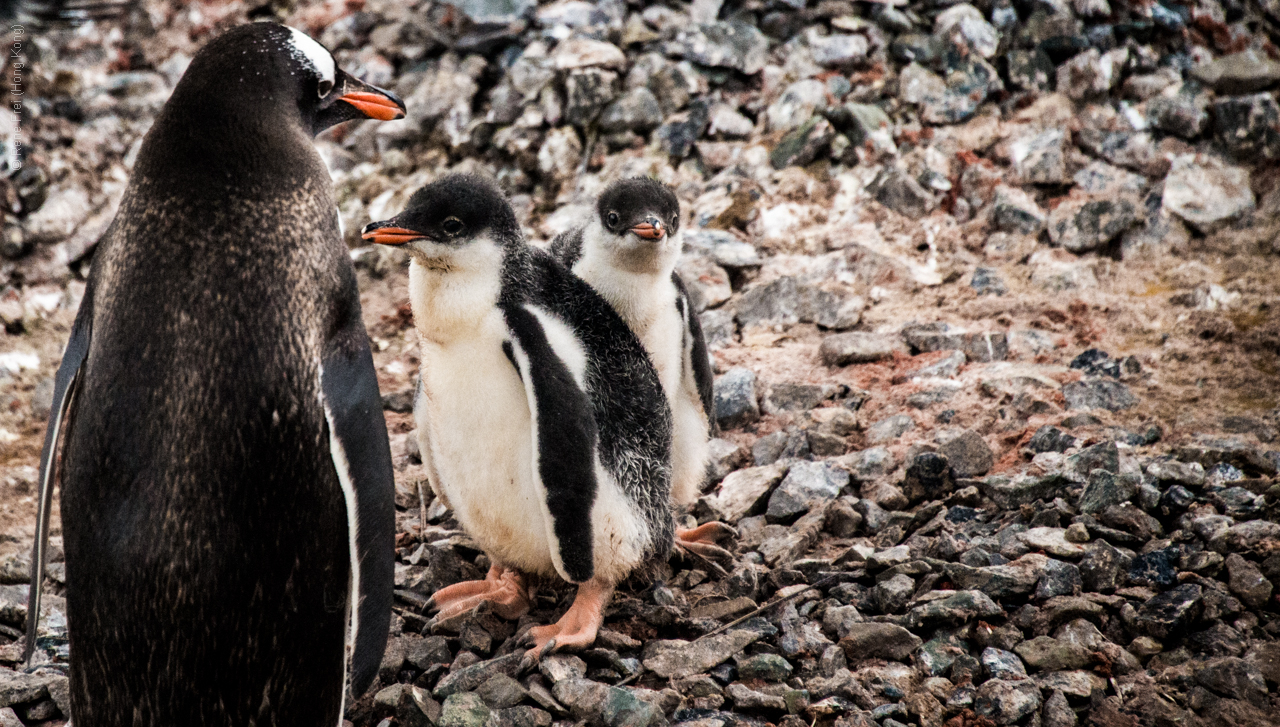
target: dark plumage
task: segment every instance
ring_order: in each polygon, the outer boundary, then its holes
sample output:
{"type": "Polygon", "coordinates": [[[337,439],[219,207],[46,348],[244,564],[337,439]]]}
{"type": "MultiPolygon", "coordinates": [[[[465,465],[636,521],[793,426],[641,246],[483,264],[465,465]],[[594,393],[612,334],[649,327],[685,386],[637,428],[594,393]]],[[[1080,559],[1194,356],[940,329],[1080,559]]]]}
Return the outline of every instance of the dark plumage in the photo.
{"type": "Polygon", "coordinates": [[[389,450],[355,277],[339,232],[327,171],[311,143],[313,133],[346,118],[403,114],[401,102],[340,72],[322,46],[290,28],[265,22],[233,28],[200,50],[148,134],[116,217],[99,244],[84,299],[58,376],[43,462],[30,622],[36,620],[57,442],[62,432],[62,517],[66,556],[72,717],[75,725],[330,725],[339,722],[346,684],[359,694],[376,675],[387,636],[393,582],[394,495],[389,450]]]}

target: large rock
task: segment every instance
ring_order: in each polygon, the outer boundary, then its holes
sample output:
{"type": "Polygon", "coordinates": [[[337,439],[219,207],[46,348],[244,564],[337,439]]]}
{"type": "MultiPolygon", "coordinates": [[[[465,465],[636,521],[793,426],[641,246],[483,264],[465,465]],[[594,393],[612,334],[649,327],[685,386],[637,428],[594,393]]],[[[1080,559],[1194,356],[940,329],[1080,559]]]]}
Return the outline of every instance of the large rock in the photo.
{"type": "Polygon", "coordinates": [[[439,727],[486,727],[491,715],[491,711],[480,696],[472,692],[461,692],[449,695],[444,701],[439,720],[439,727]]]}
{"type": "Polygon", "coordinates": [[[824,109],[827,97],[826,86],[821,81],[814,79],[806,79],[792,84],[767,108],[766,115],[769,131],[790,131],[799,127],[824,109]]]}
{"type": "Polygon", "coordinates": [[[824,364],[831,366],[842,366],[855,363],[868,363],[892,358],[895,352],[906,352],[906,347],[897,335],[860,332],[849,332],[829,335],[823,338],[819,348],[819,355],[824,364]]]}
{"type": "Polygon", "coordinates": [[[1229,584],[1232,592],[1251,608],[1258,609],[1266,605],[1270,600],[1273,589],[1271,581],[1266,578],[1258,567],[1237,553],[1231,553],[1226,556],[1225,563],[1229,573],[1229,584]]]}
{"type": "Polygon", "coordinates": [[[474,664],[448,674],[441,678],[433,690],[433,696],[439,699],[444,699],[452,695],[464,692],[472,692],[495,676],[501,674],[511,677],[518,676],[522,654],[510,654],[474,664]]]}
{"type": "Polygon", "coordinates": [[[1067,180],[1065,147],[1066,139],[1064,131],[1060,129],[1050,129],[1014,140],[1008,147],[1014,172],[1023,183],[1044,184],[1062,184],[1067,180]]]}
{"type": "Polygon", "coordinates": [[[850,481],[849,473],[832,462],[799,462],[791,466],[786,477],[770,497],[767,514],[772,519],[787,520],[833,500],[850,481]]]}
{"type": "Polygon", "coordinates": [[[1078,54],[1057,68],[1057,91],[1077,101],[1099,97],[1110,91],[1120,77],[1122,69],[1128,57],[1128,48],[1119,48],[1103,53],[1096,48],[1090,48],[1084,52],[1078,54]]]}
{"type": "Polygon", "coordinates": [[[1117,475],[1100,468],[1089,473],[1089,480],[1080,497],[1078,505],[1081,512],[1089,514],[1099,513],[1114,505],[1130,501],[1137,493],[1140,478],[1132,475],[1117,475]]]}
{"type": "Polygon", "coordinates": [[[877,201],[904,216],[915,219],[926,217],[937,205],[937,198],[915,178],[902,169],[892,166],[886,166],[867,188],[877,201]]]}
{"type": "Polygon", "coordinates": [[[937,15],[934,22],[934,37],[944,38],[961,47],[966,47],[984,58],[989,60],[994,57],[999,47],[1000,39],[1000,32],[984,18],[982,12],[969,3],[961,3],[950,7],[937,15]]]}
{"type": "Polygon", "coordinates": [[[932,600],[915,607],[908,613],[908,621],[913,625],[936,624],[940,622],[953,623],[962,623],[975,618],[991,618],[1005,613],[990,597],[980,591],[962,590],[938,599],[932,600]]]}
{"type": "Polygon", "coordinates": [[[667,52],[703,65],[729,68],[748,74],[755,74],[764,68],[767,58],[768,40],[755,26],[735,19],[734,21],[719,21],[678,29],[674,38],[667,46],[667,52]]]}
{"type": "Polygon", "coordinates": [[[755,390],[756,376],[754,372],[745,368],[733,368],[714,381],[714,405],[716,418],[720,426],[725,429],[732,429],[756,421],[761,416],[755,390]]]}
{"type": "Polygon", "coordinates": [[[504,24],[512,22],[528,14],[538,6],[536,0],[459,0],[454,5],[472,20],[478,23],[487,23],[504,24]]]}
{"type": "Polygon", "coordinates": [[[963,478],[977,477],[986,474],[994,464],[995,460],[994,454],[985,440],[975,431],[966,429],[958,432],[949,432],[938,435],[939,453],[945,456],[949,462],[956,477],[963,478]]]}
{"type": "Polygon", "coordinates": [[[1236,657],[1223,657],[1209,660],[1194,670],[1195,679],[1199,684],[1224,696],[1234,699],[1242,699],[1260,705],[1266,704],[1268,692],[1264,677],[1253,663],[1236,657]]]}
{"type": "Polygon", "coordinates": [[[911,416],[906,414],[898,414],[886,418],[874,423],[867,429],[866,436],[868,442],[874,444],[885,443],[895,440],[916,426],[911,416]]]}
{"type": "Polygon", "coordinates": [[[1085,668],[1093,663],[1093,658],[1089,650],[1081,645],[1058,640],[1048,636],[1041,636],[1022,642],[1014,647],[1014,651],[1022,658],[1031,669],[1039,671],[1056,671],[1085,668]]]}
{"type": "Polygon", "coordinates": [[[588,67],[598,66],[621,70],[627,67],[627,59],[621,49],[610,43],[583,37],[573,37],[559,43],[551,55],[552,64],[558,70],[564,71],[588,67]]]}
{"type": "Polygon", "coordinates": [[[921,121],[930,124],[955,124],[969,119],[989,94],[1002,89],[1002,84],[994,68],[980,58],[972,57],[966,62],[959,65],[944,79],[918,63],[911,63],[902,70],[899,77],[899,96],[903,101],[917,105],[921,121]]]}
{"type": "Polygon", "coordinates": [[[1028,235],[1038,234],[1047,225],[1047,217],[1044,211],[1027,192],[1019,188],[1002,185],[996,187],[992,210],[992,220],[998,230],[1013,232],[1028,235]]]}
{"type": "Polygon", "coordinates": [[[1082,253],[1098,249],[1107,245],[1143,219],[1143,210],[1137,200],[1126,196],[1074,194],[1054,208],[1048,217],[1048,229],[1050,238],[1053,243],[1071,252],[1082,253]]]}
{"type": "Polygon", "coordinates": [[[575,678],[558,681],[552,688],[552,695],[571,712],[575,719],[582,720],[594,725],[603,725],[607,727],[655,727],[666,724],[665,716],[658,707],[638,698],[629,690],[610,686],[582,678],[575,678]]]}
{"type": "Polygon", "coordinates": [[[1039,710],[1042,700],[1040,689],[1030,680],[1007,681],[1000,679],[991,679],[980,685],[974,699],[974,711],[979,715],[994,721],[997,725],[1006,725],[1013,724],[1039,710]]]}
{"type": "Polygon", "coordinates": [[[783,169],[789,166],[807,166],[825,152],[837,134],[829,121],[824,117],[815,115],[784,136],[771,153],[770,160],[774,169],[783,169]]]}
{"type": "Polygon", "coordinates": [[[860,61],[865,58],[870,47],[869,42],[865,36],[854,34],[834,34],[827,36],[820,36],[814,37],[809,40],[810,51],[815,62],[824,66],[841,68],[860,61]]]}
{"type": "Polygon", "coordinates": [[[760,633],[744,630],[733,630],[691,642],[680,640],[661,640],[649,642],[644,648],[643,663],[646,668],[661,677],[669,679],[685,677],[704,672],[729,659],[760,638],[760,633]]]}
{"type": "Polygon", "coordinates": [[[1214,133],[1216,141],[1236,160],[1248,164],[1280,157],[1280,106],[1270,93],[1259,93],[1245,96],[1218,98],[1213,107],[1215,120],[1214,133]]]}
{"type": "Polygon", "coordinates": [[[1054,556],[1068,558],[1076,558],[1084,554],[1086,548],[1078,543],[1070,542],[1065,538],[1065,528],[1043,527],[1034,527],[1017,536],[1029,547],[1035,550],[1042,550],[1054,556]]]}
{"type": "Polygon", "coordinates": [[[1165,208],[1201,232],[1208,234],[1239,219],[1253,210],[1255,203],[1248,170],[1226,164],[1216,157],[1191,154],[1184,154],[1175,157],[1165,183],[1162,200],[1165,208]]]}
{"type": "Polygon", "coordinates": [[[0,708],[38,701],[48,696],[50,688],[58,678],[50,675],[18,673],[0,669],[0,708]]]}
{"type": "Polygon", "coordinates": [[[950,563],[945,566],[945,572],[957,588],[979,590],[994,599],[1006,599],[1032,593],[1041,577],[1048,558],[1041,554],[1029,553],[1009,563],[1000,565],[976,567],[967,566],[959,563],[950,563]]]}
{"type": "Polygon", "coordinates": [[[607,133],[633,131],[641,133],[649,131],[662,123],[663,119],[662,111],[654,94],[647,87],[638,87],[623,95],[604,109],[598,123],[600,130],[607,133]]]}
{"type": "Polygon", "coordinates": [[[1065,477],[1056,474],[1042,477],[1031,477],[1021,476],[1013,480],[1002,476],[993,476],[979,482],[981,491],[1001,508],[1016,508],[1021,505],[1032,503],[1039,499],[1048,501],[1059,494],[1070,483],[1065,477]]]}
{"type": "Polygon", "coordinates": [[[586,126],[598,117],[609,103],[616,97],[617,73],[599,68],[589,67],[569,72],[565,80],[565,103],[564,110],[565,120],[580,127],[586,126]]]}
{"type": "Polygon", "coordinates": [[[851,626],[848,635],[841,639],[839,644],[850,661],[878,658],[882,658],[896,661],[905,661],[924,642],[902,626],[885,623],[856,623],[851,626]]]}
{"type": "Polygon", "coordinates": [[[749,468],[735,471],[727,475],[720,484],[716,492],[702,498],[701,502],[706,506],[716,519],[728,522],[734,522],[753,513],[757,508],[762,506],[769,494],[787,472],[787,466],[778,464],[773,464],[768,466],[749,468]]]}
{"type": "Polygon", "coordinates": [[[1111,411],[1118,411],[1136,406],[1138,401],[1125,384],[1108,378],[1088,378],[1066,384],[1061,389],[1069,409],[1105,409],[1111,411]]]}
{"type": "Polygon", "coordinates": [[[1191,69],[1191,76],[1222,94],[1242,94],[1260,91],[1280,81],[1280,62],[1271,59],[1259,51],[1252,48],[1238,53],[1221,57],[1191,69]]]}
{"type": "Polygon", "coordinates": [[[1202,610],[1203,590],[1201,586],[1193,584],[1183,584],[1162,593],[1146,601],[1139,607],[1135,625],[1140,630],[1157,639],[1164,639],[1173,634],[1181,633],[1198,618],[1202,610]]]}
{"type": "Polygon", "coordinates": [[[954,490],[955,485],[950,463],[947,457],[933,452],[923,452],[914,457],[905,473],[902,486],[903,493],[910,502],[941,499],[954,490]]]}
{"type": "Polygon", "coordinates": [[[1208,108],[1210,95],[1197,83],[1187,83],[1170,89],[1160,96],[1148,101],[1148,117],[1153,127],[1187,139],[1193,139],[1201,134],[1209,120],[1208,108]]]}
{"type": "Polygon", "coordinates": [[[1105,541],[1099,540],[1089,546],[1079,564],[1080,573],[1084,590],[1091,592],[1110,593],[1119,585],[1119,574],[1128,567],[1123,553],[1105,541]]]}

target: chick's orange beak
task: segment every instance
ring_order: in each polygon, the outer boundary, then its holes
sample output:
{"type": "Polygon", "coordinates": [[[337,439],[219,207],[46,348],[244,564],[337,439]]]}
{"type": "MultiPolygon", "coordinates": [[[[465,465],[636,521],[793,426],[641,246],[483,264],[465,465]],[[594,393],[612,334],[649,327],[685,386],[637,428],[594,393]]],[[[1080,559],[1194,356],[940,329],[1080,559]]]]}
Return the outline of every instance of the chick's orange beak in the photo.
{"type": "Polygon", "coordinates": [[[338,100],[349,103],[369,118],[385,121],[405,118],[405,108],[403,102],[391,95],[367,91],[354,91],[342,95],[338,100]]]}
{"type": "Polygon", "coordinates": [[[383,227],[379,228],[372,225],[367,225],[362,232],[362,238],[378,244],[399,245],[425,237],[420,233],[409,229],[397,227],[383,227]]]}
{"type": "Polygon", "coordinates": [[[630,228],[633,233],[642,238],[653,240],[657,240],[662,239],[665,235],[665,231],[661,223],[655,224],[649,222],[645,222],[630,228]]]}

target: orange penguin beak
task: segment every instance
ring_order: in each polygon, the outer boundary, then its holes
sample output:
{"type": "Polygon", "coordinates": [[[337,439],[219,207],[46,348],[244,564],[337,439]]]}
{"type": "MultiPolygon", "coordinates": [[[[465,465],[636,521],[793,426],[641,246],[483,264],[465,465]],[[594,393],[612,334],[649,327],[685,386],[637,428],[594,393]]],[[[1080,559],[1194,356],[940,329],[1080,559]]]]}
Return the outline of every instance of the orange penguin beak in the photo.
{"type": "Polygon", "coordinates": [[[365,226],[362,231],[362,239],[379,244],[398,245],[424,238],[423,234],[406,228],[391,226],[384,227],[382,223],[374,222],[365,226]]]}
{"type": "Polygon", "coordinates": [[[661,240],[666,234],[662,222],[651,218],[650,220],[634,226],[629,230],[641,238],[652,240],[661,240]]]}
{"type": "MultiPolygon", "coordinates": [[[[349,103],[367,117],[383,121],[400,119],[405,117],[405,107],[402,101],[388,92],[379,90],[363,90],[348,92],[337,99],[349,103]]],[[[375,87],[367,86],[368,89],[374,89],[375,87]]]]}

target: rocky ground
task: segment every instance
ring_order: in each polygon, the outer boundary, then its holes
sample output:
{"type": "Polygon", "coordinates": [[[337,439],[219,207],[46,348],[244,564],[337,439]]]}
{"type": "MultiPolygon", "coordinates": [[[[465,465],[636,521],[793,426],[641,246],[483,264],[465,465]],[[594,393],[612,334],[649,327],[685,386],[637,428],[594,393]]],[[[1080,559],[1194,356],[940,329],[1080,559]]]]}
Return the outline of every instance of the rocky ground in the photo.
{"type": "MultiPolygon", "coordinates": [[[[1263,725],[1279,723],[1280,616],[1272,585],[1280,575],[1276,433],[1280,420],[1280,210],[1279,7],[1274,2],[1075,0],[880,3],[839,0],[700,0],[645,6],[613,0],[410,2],[334,0],[322,5],[151,2],[123,21],[27,35],[22,167],[5,169],[0,303],[0,726],[61,724],[66,713],[65,622],[56,595],[46,616],[42,667],[18,673],[37,462],[56,367],[100,233],[113,214],[141,137],[196,48],[216,31],[249,17],[282,17],[319,37],[351,72],[403,94],[409,119],[340,129],[321,137],[351,245],[361,224],[396,213],[414,188],[448,170],[482,171],[501,180],[535,243],[564,229],[607,182],[623,175],[652,174],[675,187],[685,207],[682,273],[695,294],[717,367],[714,472],[690,517],[736,524],[733,564],[674,559],[619,590],[595,648],[521,671],[518,638],[526,625],[556,619],[572,592],[548,583],[531,615],[514,624],[482,611],[442,624],[420,612],[433,589],[483,572],[488,564],[439,503],[417,501],[422,474],[409,413],[417,360],[402,253],[353,246],[396,460],[400,532],[395,633],[376,687],[347,714],[355,725],[820,725],[900,727],[907,725],[1263,725]]],[[[47,590],[64,588],[57,547],[47,590]]]]}

